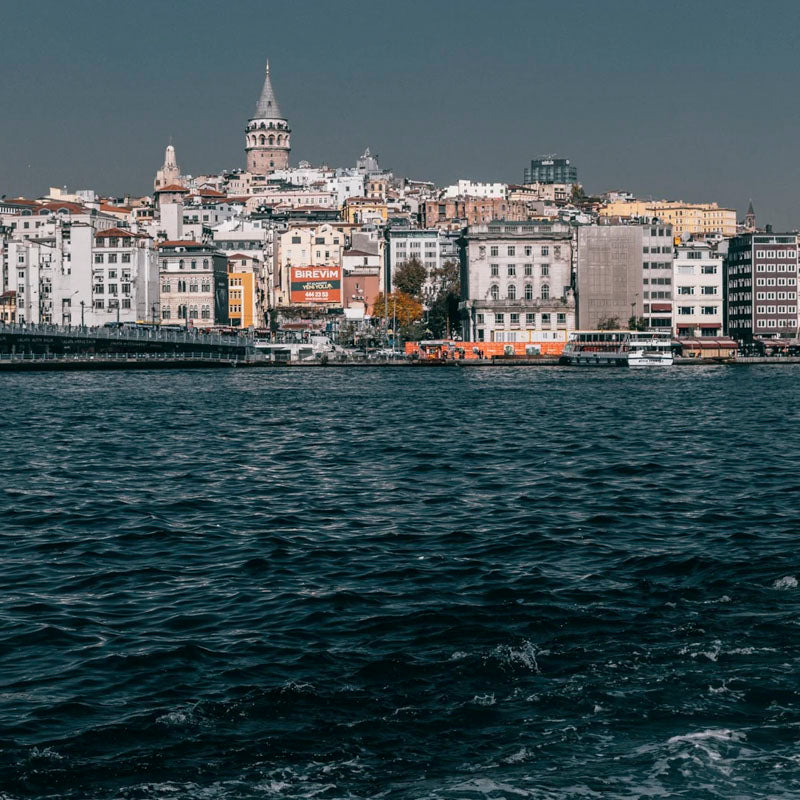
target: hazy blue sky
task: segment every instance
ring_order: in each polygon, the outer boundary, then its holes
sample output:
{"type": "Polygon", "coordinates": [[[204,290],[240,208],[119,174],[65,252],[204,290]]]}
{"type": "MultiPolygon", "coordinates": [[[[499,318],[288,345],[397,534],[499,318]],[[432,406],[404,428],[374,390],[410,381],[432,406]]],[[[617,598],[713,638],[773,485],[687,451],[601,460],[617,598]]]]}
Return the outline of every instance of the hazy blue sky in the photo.
{"type": "Polygon", "coordinates": [[[261,2],[227,1],[3,0],[0,18],[3,46],[0,52],[0,194],[39,195],[50,185],[94,188],[103,193],[148,192],[171,135],[184,173],[200,174],[243,165],[243,126],[253,110],[262,82],[265,57],[270,58],[276,96],[293,129],[292,160],[350,166],[368,144],[398,174],[447,182],[460,179],[520,181],[525,163],[541,153],[570,157],[589,192],[623,187],[642,195],[692,201],[714,200],[743,212],[752,196],[760,222],[793,229],[799,222],[795,199],[798,171],[797,32],[800,28],[800,2],[774,2],[609,0],[538,3],[534,0],[358,2],[347,0],[261,2]]]}

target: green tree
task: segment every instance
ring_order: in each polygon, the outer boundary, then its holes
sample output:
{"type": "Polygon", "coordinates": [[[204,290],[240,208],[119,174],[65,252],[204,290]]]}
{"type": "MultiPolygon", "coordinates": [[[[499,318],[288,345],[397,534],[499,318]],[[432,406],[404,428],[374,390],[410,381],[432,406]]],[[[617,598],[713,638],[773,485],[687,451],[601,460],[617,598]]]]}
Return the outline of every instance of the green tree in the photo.
{"type": "Polygon", "coordinates": [[[432,270],[431,281],[433,286],[430,296],[427,320],[428,326],[436,338],[441,338],[451,334],[458,329],[459,321],[460,279],[460,267],[458,261],[446,261],[441,267],[432,270]]]}
{"type": "Polygon", "coordinates": [[[391,279],[397,291],[409,295],[414,298],[421,299],[422,289],[428,277],[426,268],[415,256],[409,260],[401,263],[397,268],[391,279]]]}

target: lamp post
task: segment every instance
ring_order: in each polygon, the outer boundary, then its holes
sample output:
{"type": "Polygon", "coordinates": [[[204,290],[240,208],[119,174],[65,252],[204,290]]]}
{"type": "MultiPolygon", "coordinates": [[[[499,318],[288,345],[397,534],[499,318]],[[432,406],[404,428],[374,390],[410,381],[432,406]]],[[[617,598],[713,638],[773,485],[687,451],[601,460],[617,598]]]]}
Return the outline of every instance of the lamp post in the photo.
{"type": "Polygon", "coordinates": [[[83,329],[84,325],[84,319],[85,301],[81,299],[80,303],[81,307],[81,326],[83,329]]]}

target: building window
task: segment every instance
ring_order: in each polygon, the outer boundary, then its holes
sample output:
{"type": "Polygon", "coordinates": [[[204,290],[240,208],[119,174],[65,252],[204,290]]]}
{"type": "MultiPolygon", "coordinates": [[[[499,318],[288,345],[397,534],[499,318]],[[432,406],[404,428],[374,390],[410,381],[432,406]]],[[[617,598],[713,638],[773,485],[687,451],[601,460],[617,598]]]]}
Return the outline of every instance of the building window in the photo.
{"type": "Polygon", "coordinates": [[[524,249],[524,255],[528,257],[532,256],[532,247],[530,246],[525,246],[524,249]]]}
{"type": "Polygon", "coordinates": [[[701,314],[706,315],[715,315],[717,312],[717,306],[701,306],[701,314]]]}
{"type": "Polygon", "coordinates": [[[498,256],[499,254],[499,247],[497,246],[491,246],[490,249],[490,256],[498,256]]]}
{"type": "Polygon", "coordinates": [[[163,282],[162,285],[161,289],[162,293],[170,293],[171,289],[171,283],[167,281],[168,282],[163,282]]]}
{"type": "Polygon", "coordinates": [[[509,284],[507,291],[507,298],[510,300],[516,300],[516,288],[514,284],[509,284]]]}
{"type": "Polygon", "coordinates": [[[492,285],[490,289],[490,295],[492,300],[499,300],[499,287],[496,285],[492,285]]]}
{"type": "Polygon", "coordinates": [[[202,311],[201,315],[202,319],[209,319],[211,318],[210,307],[209,305],[203,305],[202,307],[202,311]]]}
{"type": "Polygon", "coordinates": [[[171,315],[171,311],[169,307],[170,306],[163,306],[161,310],[161,318],[164,319],[170,319],[171,315]]]}
{"type": "Polygon", "coordinates": [[[103,254],[95,254],[94,262],[97,263],[104,263],[104,258],[103,254]]]}
{"type": "Polygon", "coordinates": [[[111,252],[108,256],[108,263],[117,263],[117,254],[111,252]]]}
{"type": "Polygon", "coordinates": [[[123,253],[121,256],[121,262],[124,263],[130,263],[131,259],[130,253],[123,253]]]}
{"type": "Polygon", "coordinates": [[[543,284],[541,288],[541,300],[548,300],[550,297],[550,288],[548,284],[543,284]]]}
{"type": "Polygon", "coordinates": [[[524,267],[524,275],[527,276],[532,276],[533,272],[533,265],[531,264],[525,264],[524,267]]]}
{"type": "Polygon", "coordinates": [[[479,325],[484,323],[484,315],[483,313],[480,313],[476,314],[476,321],[479,325]]]}
{"type": "Polygon", "coordinates": [[[515,265],[511,264],[510,264],[508,265],[507,266],[507,276],[512,277],[516,276],[516,272],[515,265]]]}
{"type": "Polygon", "coordinates": [[[495,264],[491,264],[490,267],[490,273],[492,277],[496,277],[499,276],[499,265],[495,264]]]}
{"type": "Polygon", "coordinates": [[[557,324],[566,324],[566,314],[564,313],[558,313],[557,316],[557,324]]]}
{"type": "Polygon", "coordinates": [[[550,313],[542,313],[541,318],[542,325],[549,325],[551,320],[551,316],[550,313]]]}
{"type": "Polygon", "coordinates": [[[497,313],[495,316],[495,320],[496,324],[501,325],[505,324],[504,319],[504,313],[497,313]]]}
{"type": "Polygon", "coordinates": [[[545,257],[549,255],[549,247],[547,246],[542,246],[541,251],[541,256],[545,257]]]}
{"type": "Polygon", "coordinates": [[[524,298],[528,301],[533,300],[533,288],[532,284],[525,284],[524,291],[524,298]]]}
{"type": "Polygon", "coordinates": [[[535,326],[535,314],[533,313],[527,313],[526,316],[526,325],[530,327],[535,326]]]}
{"type": "Polygon", "coordinates": [[[126,309],[130,309],[131,307],[131,299],[129,298],[123,298],[122,301],[122,308],[126,309]]]}
{"type": "Polygon", "coordinates": [[[203,282],[201,286],[201,291],[204,292],[210,292],[211,290],[211,286],[210,282],[203,282]]]}
{"type": "Polygon", "coordinates": [[[510,256],[515,256],[515,246],[508,246],[507,249],[507,255],[510,256]]]}

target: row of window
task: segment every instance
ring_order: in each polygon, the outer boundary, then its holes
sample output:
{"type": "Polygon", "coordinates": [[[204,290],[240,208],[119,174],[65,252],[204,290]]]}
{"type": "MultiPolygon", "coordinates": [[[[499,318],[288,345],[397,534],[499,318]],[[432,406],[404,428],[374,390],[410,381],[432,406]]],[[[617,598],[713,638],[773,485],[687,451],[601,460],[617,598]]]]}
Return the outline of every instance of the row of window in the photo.
{"type": "Polygon", "coordinates": [[[797,265],[793,263],[782,263],[780,264],[760,264],[756,265],[756,272],[784,272],[797,273],[797,265]]]}
{"type": "Polygon", "coordinates": [[[700,288],[700,294],[709,295],[713,295],[721,290],[715,286],[703,286],[699,287],[689,286],[678,287],[678,295],[695,295],[695,288],[700,288]]]}
{"type": "MultiPolygon", "coordinates": [[[[498,264],[490,264],[490,275],[493,277],[499,277],[500,268],[498,264]]],[[[507,264],[507,275],[510,277],[515,277],[517,273],[516,269],[517,265],[513,264],[507,264]]],[[[524,276],[533,276],[533,264],[523,264],[524,276]]],[[[540,265],[540,272],[543,277],[549,276],[549,264],[544,263],[540,265]]]]}
{"type": "MultiPolygon", "coordinates": [[[[512,312],[508,315],[510,325],[519,325],[522,315],[518,312],[512,312]]],[[[545,312],[540,314],[540,321],[541,325],[551,325],[553,314],[545,312]]],[[[531,327],[535,326],[537,314],[533,313],[524,314],[526,326],[531,327]]],[[[506,321],[505,316],[505,312],[494,313],[494,321],[496,325],[504,325],[506,321]]],[[[566,324],[566,313],[556,313],[555,320],[557,325],[566,324]]],[[[485,314],[479,312],[476,316],[476,323],[481,325],[485,324],[485,314]]]]}
{"type": "Polygon", "coordinates": [[[789,292],[783,291],[781,292],[757,292],[756,297],[757,300],[796,300],[796,292],[789,292]]]}
{"type": "Polygon", "coordinates": [[[777,278],[756,278],[756,286],[795,286],[798,280],[794,277],[779,277],[777,278]]]}
{"type": "Polygon", "coordinates": [[[672,299],[672,291],[658,290],[660,291],[643,291],[643,299],[657,299],[668,300],[672,299]]]}
{"type": "MultiPolygon", "coordinates": [[[[718,306],[713,305],[711,306],[700,306],[700,315],[716,315],[718,312],[718,306]]],[[[696,314],[694,306],[678,306],[678,315],[692,315],[696,314]]]]}
{"type": "Polygon", "coordinates": [[[672,285],[672,281],[671,277],[655,277],[651,278],[643,278],[643,285],[672,285]]]}
{"type": "MultiPolygon", "coordinates": [[[[94,263],[100,264],[103,263],[118,263],[118,254],[114,253],[105,254],[99,253],[95,253],[94,259],[94,263]]],[[[131,263],[131,254],[127,253],[122,253],[120,256],[120,263],[131,263]]]]}
{"type": "MultiPolygon", "coordinates": [[[[511,245],[506,247],[506,256],[517,256],[517,246],[511,245]]],[[[529,257],[533,255],[533,246],[523,246],[520,249],[525,256],[529,257]]],[[[554,258],[561,258],[561,245],[556,245],[552,247],[554,258]]],[[[499,246],[490,246],[490,256],[495,257],[500,255],[499,246]]],[[[541,246],[540,251],[541,256],[546,257],[550,255],[550,246],[541,246]]],[[[479,246],[479,252],[481,256],[485,256],[485,246],[479,246]]]]}
{"type": "Polygon", "coordinates": [[[794,250],[764,250],[760,249],[756,251],[756,257],[761,258],[796,258],[798,252],[794,250]]]}
{"type": "Polygon", "coordinates": [[[661,269],[666,270],[672,270],[672,262],[643,262],[643,269],[648,269],[657,270],[661,269]]]}
{"type": "MultiPolygon", "coordinates": [[[[524,300],[534,300],[534,290],[532,284],[525,284],[523,291],[524,300]]],[[[507,288],[506,294],[506,298],[510,300],[517,300],[517,289],[514,284],[510,284],[507,288]]],[[[492,300],[500,300],[500,287],[496,285],[491,285],[489,294],[492,300]]],[[[545,300],[550,299],[550,288],[548,284],[542,284],[540,294],[540,299],[545,300]]]]}
{"type": "MultiPolygon", "coordinates": [[[[186,268],[186,264],[184,259],[178,259],[178,267],[181,271],[186,268]]],[[[198,268],[198,260],[190,260],[190,267],[193,271],[198,268]]],[[[209,259],[206,258],[202,260],[202,265],[204,269],[209,269],[209,259]]],[[[169,261],[163,259],[162,264],[162,269],[167,269],[169,261]]]]}
{"type": "MultiPolygon", "coordinates": [[[[120,301],[109,299],[107,307],[109,310],[118,308],[127,309],[131,308],[131,298],[124,298],[120,301]]],[[[94,299],[94,308],[100,310],[106,308],[104,299],[94,299]]]]}
{"type": "Polygon", "coordinates": [[[650,253],[654,254],[663,253],[665,254],[672,253],[672,247],[665,245],[663,246],[643,246],[643,253],[650,253]]]}
{"type": "Polygon", "coordinates": [[[778,306],[768,305],[766,306],[762,305],[756,307],[756,313],[761,314],[797,314],[797,305],[782,305],[778,306]]]}
{"type": "MultiPolygon", "coordinates": [[[[181,319],[186,319],[188,314],[188,319],[194,319],[198,318],[205,319],[211,319],[211,309],[210,305],[203,305],[199,307],[196,305],[185,306],[187,305],[179,305],[177,309],[177,317],[181,319]]],[[[162,306],[161,315],[161,319],[171,319],[171,310],[169,306],[162,306]]]]}
{"type": "MultiPolygon", "coordinates": [[[[107,286],[107,293],[111,295],[118,295],[118,284],[110,284],[106,285],[100,283],[98,284],[94,284],[93,288],[94,294],[105,294],[105,287],[107,286]]],[[[123,283],[121,286],[121,293],[125,295],[130,295],[131,291],[131,284],[127,283],[123,283]]]]}
{"type": "MultiPolygon", "coordinates": [[[[199,283],[196,279],[188,282],[184,279],[178,279],[175,284],[176,287],[175,292],[199,292],[197,291],[207,292],[211,292],[211,284],[210,280],[205,280],[199,283]]],[[[161,289],[162,293],[170,293],[173,284],[169,281],[162,279],[162,284],[161,289]]]]}

